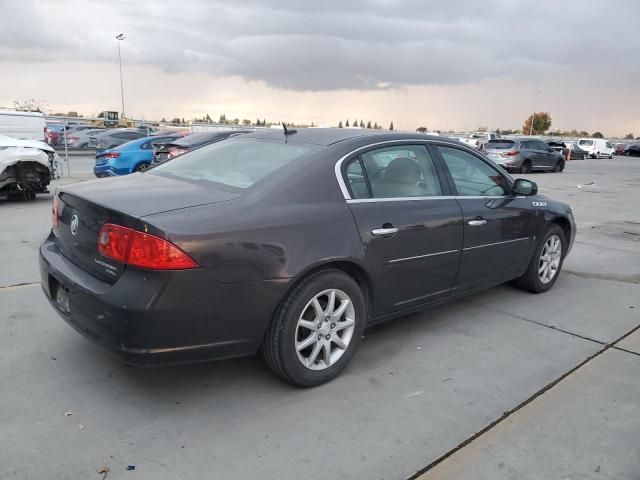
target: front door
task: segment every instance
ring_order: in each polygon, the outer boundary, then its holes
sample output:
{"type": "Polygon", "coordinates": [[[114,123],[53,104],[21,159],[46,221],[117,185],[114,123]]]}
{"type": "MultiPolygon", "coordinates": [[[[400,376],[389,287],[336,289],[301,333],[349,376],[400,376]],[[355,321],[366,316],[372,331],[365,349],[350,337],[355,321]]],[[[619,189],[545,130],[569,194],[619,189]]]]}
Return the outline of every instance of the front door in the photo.
{"type": "Polygon", "coordinates": [[[536,218],[530,199],[510,196],[510,181],[495,167],[485,160],[467,151],[451,146],[438,146],[437,148],[447,168],[463,215],[464,233],[463,247],[459,271],[455,283],[455,291],[465,291],[477,289],[501,283],[514,278],[524,270],[528,261],[533,244],[536,218]]]}
{"type": "Polygon", "coordinates": [[[437,167],[425,145],[401,144],[369,150],[343,163],[343,172],[352,197],[348,202],[355,219],[365,249],[366,259],[377,281],[373,315],[379,316],[431,302],[448,295],[452,289],[460,258],[463,232],[461,211],[455,199],[451,197],[448,184],[442,184],[438,170],[443,174],[442,167],[437,167]]]}

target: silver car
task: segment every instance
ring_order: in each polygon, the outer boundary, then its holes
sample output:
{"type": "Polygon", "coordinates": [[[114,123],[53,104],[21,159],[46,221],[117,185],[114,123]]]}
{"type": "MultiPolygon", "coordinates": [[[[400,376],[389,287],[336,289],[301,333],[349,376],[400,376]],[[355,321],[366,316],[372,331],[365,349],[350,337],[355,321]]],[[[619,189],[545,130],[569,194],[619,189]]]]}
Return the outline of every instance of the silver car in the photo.
{"type": "Polygon", "coordinates": [[[563,154],[552,149],[545,143],[539,139],[531,138],[502,138],[500,139],[491,140],[485,144],[485,153],[488,157],[507,171],[525,174],[532,171],[548,171],[563,172],[565,165],[565,158],[563,154]]]}
{"type": "Polygon", "coordinates": [[[106,130],[103,128],[91,128],[93,129],[73,130],[69,130],[67,133],[67,147],[75,149],[84,149],[88,148],[90,136],[105,132],[106,130]]]}

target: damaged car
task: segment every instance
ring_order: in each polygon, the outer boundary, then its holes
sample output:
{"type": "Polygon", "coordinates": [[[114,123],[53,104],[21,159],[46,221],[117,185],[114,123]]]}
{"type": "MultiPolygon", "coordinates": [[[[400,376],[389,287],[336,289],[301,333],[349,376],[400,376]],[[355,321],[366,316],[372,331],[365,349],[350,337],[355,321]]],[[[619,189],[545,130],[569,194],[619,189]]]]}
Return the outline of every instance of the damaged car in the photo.
{"type": "Polygon", "coordinates": [[[59,178],[62,173],[62,165],[58,156],[54,149],[44,142],[33,140],[21,140],[6,136],[0,135],[0,198],[21,197],[27,200],[33,200],[38,193],[48,193],[48,186],[51,180],[59,178]]]}

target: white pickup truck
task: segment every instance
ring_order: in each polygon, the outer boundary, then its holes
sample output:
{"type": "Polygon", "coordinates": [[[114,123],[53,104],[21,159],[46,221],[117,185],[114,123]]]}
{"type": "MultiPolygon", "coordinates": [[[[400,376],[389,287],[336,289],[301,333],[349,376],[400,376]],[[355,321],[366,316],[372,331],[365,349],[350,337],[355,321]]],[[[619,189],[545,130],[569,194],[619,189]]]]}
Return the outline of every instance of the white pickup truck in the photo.
{"type": "Polygon", "coordinates": [[[499,134],[491,132],[474,132],[467,137],[460,138],[459,140],[464,143],[477,149],[482,150],[485,144],[490,140],[501,138],[499,134]]]}

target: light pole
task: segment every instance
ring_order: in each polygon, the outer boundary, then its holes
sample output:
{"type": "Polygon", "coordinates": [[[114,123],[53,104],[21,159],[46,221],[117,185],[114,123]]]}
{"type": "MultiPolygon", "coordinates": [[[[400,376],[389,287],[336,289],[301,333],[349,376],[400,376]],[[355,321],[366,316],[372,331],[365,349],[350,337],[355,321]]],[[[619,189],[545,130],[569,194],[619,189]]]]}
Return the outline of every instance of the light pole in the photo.
{"type": "MultiPolygon", "coordinates": [[[[531,123],[530,127],[530,131],[529,135],[532,136],[534,120],[535,120],[535,101],[536,97],[534,95],[533,107],[533,111],[531,123]]],[[[539,90],[534,90],[532,93],[535,95],[541,95],[543,91],[539,90]]]]}
{"type": "Polygon", "coordinates": [[[124,97],[123,88],[122,65],[121,56],[120,42],[126,38],[124,34],[120,33],[115,37],[117,41],[118,49],[119,66],[120,76],[121,95],[122,113],[121,115],[124,119],[125,115],[124,97]]]}

